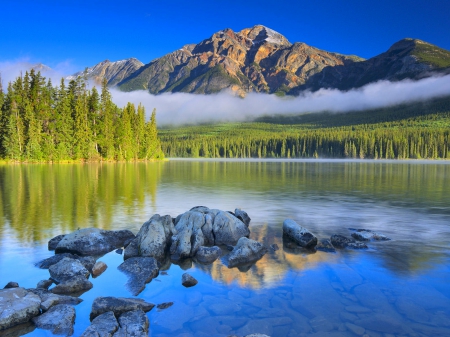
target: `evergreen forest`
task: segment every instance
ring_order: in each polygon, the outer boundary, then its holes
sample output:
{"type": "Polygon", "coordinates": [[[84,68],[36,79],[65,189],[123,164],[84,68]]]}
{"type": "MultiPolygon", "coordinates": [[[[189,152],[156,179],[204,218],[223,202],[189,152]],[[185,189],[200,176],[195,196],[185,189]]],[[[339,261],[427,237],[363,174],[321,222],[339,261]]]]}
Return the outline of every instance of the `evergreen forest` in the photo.
{"type": "Polygon", "coordinates": [[[7,161],[27,162],[94,161],[148,160],[164,158],[156,128],[156,111],[152,112],[150,120],[146,121],[144,107],[129,103],[123,108],[117,107],[113,102],[105,80],[99,93],[96,87],[89,88],[86,76],[72,80],[66,85],[63,78],[59,86],[55,86],[38,72],[31,70],[8,85],[5,93],[0,83],[0,156],[7,161]]]}
{"type": "Polygon", "coordinates": [[[313,113],[289,116],[266,116],[254,122],[242,123],[229,123],[165,128],[160,130],[162,149],[167,157],[242,158],[335,158],[376,159],[450,159],[450,98],[446,97],[426,102],[418,102],[380,109],[342,113],[313,113]]]}

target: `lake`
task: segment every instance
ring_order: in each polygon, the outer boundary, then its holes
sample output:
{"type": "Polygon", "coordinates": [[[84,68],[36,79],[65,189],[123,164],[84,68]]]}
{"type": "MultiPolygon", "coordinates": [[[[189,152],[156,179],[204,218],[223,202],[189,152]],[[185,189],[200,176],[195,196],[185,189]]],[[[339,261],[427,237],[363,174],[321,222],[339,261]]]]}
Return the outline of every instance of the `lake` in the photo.
{"type": "MultiPolygon", "coordinates": [[[[155,307],[149,314],[151,336],[242,336],[258,332],[274,336],[450,336],[450,161],[342,161],[310,160],[288,161],[262,160],[232,161],[171,160],[157,163],[135,163],[15,165],[0,166],[0,287],[13,280],[26,288],[34,288],[39,281],[49,277],[48,271],[34,267],[35,263],[54,254],[47,249],[47,241],[57,235],[88,227],[108,229],[129,229],[135,233],[154,214],[175,216],[199,205],[232,211],[236,208],[244,209],[251,218],[250,237],[268,246],[275,244],[281,249],[269,252],[247,271],[227,268],[220,259],[208,267],[188,260],[165,267],[165,272],[149,283],[139,297],[155,304],[172,301],[173,307],[159,311],[155,307]],[[350,228],[364,228],[377,231],[390,237],[391,241],[369,242],[367,250],[340,249],[335,253],[305,251],[283,243],[282,224],[289,217],[311,231],[320,239],[336,234],[351,236],[350,228]],[[181,286],[181,276],[186,270],[200,282],[189,289],[181,286]]],[[[133,297],[125,286],[127,277],[116,269],[124,258],[114,251],[98,259],[108,264],[108,269],[99,277],[91,279],[94,288],[80,296],[84,301],[76,307],[75,337],[81,335],[88,325],[92,301],[99,296],[133,297]]],[[[50,336],[47,331],[30,328],[28,336],[50,336]]]]}

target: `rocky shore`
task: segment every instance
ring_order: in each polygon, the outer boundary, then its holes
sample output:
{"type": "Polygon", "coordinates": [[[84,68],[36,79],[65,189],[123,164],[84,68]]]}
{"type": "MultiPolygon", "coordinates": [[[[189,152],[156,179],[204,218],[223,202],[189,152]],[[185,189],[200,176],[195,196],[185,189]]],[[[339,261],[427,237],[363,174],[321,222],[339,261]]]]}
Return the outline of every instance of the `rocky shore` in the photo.
{"type": "MultiPolygon", "coordinates": [[[[241,271],[246,271],[267,253],[277,251],[278,245],[267,246],[250,238],[250,218],[246,212],[240,209],[230,212],[199,206],[175,217],[155,215],[145,222],[136,235],[127,230],[110,231],[94,228],[84,228],[71,233],[59,235],[48,242],[48,248],[55,251],[55,255],[37,263],[36,267],[49,270],[49,278],[37,282],[36,288],[26,289],[11,281],[0,292],[0,333],[10,336],[19,336],[35,328],[47,330],[56,335],[72,336],[76,313],[74,306],[82,302],[79,296],[94,287],[89,278],[99,277],[109,267],[99,259],[105,254],[118,249],[124,260],[117,268],[129,278],[126,286],[133,297],[139,295],[152,280],[157,277],[164,266],[172,262],[181,264],[189,258],[199,264],[208,265],[219,259],[229,268],[237,268],[241,271]]],[[[89,318],[92,323],[81,336],[149,336],[150,324],[146,314],[156,306],[140,298],[97,297],[93,302],[89,318]]],[[[367,243],[374,240],[390,240],[385,235],[366,229],[351,229],[351,238],[339,235],[319,239],[307,229],[291,219],[283,221],[283,249],[302,249],[310,251],[318,250],[333,253],[338,249],[368,249],[367,243]]],[[[184,287],[193,287],[199,283],[191,274],[184,273],[180,282],[184,287]]],[[[158,311],[171,308],[173,301],[157,304],[158,311]]],[[[259,334],[247,334],[247,336],[267,336],[259,334]]]]}

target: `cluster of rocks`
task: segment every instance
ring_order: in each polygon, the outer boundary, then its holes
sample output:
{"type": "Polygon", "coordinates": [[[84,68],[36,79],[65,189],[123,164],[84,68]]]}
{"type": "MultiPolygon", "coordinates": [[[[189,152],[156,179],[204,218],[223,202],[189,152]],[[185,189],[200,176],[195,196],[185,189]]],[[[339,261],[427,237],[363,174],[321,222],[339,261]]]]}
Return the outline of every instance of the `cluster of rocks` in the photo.
{"type": "Polygon", "coordinates": [[[368,249],[366,242],[373,240],[380,241],[385,241],[390,240],[387,236],[367,229],[357,229],[351,228],[349,229],[355,232],[351,234],[351,238],[337,234],[333,235],[329,238],[324,238],[319,241],[316,236],[307,229],[290,219],[286,219],[283,223],[283,235],[294,242],[297,245],[306,249],[317,250],[328,252],[334,252],[338,249],[350,248],[351,249],[368,249]]]}

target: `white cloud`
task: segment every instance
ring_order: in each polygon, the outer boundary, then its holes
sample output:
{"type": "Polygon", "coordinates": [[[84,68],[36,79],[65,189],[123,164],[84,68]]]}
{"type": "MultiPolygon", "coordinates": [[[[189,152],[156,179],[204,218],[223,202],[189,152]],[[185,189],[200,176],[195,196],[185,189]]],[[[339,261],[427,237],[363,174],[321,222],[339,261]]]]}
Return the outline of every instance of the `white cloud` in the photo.
{"type": "Polygon", "coordinates": [[[298,114],[308,112],[319,112],[323,111],[338,112],[344,112],[386,107],[409,102],[421,101],[442,96],[450,95],[450,75],[426,78],[418,81],[406,80],[397,82],[381,81],[367,85],[361,88],[344,92],[336,89],[324,89],[314,92],[307,92],[297,97],[280,98],[274,95],[251,93],[244,98],[239,98],[228,92],[223,92],[211,95],[201,95],[181,93],[168,93],[157,95],[153,95],[145,91],[122,92],[116,89],[111,90],[114,102],[121,107],[130,102],[137,104],[142,103],[149,115],[154,107],[157,111],[157,120],[159,125],[171,125],[190,124],[210,122],[243,121],[266,115],[298,114]]]}

